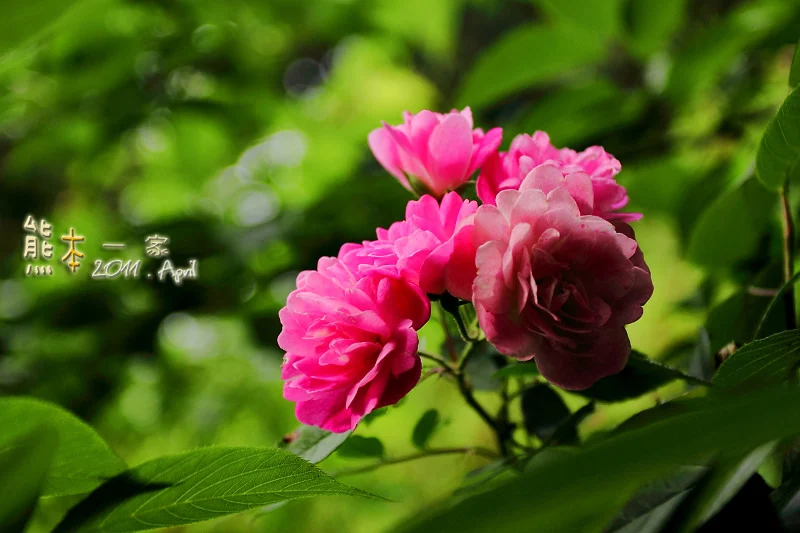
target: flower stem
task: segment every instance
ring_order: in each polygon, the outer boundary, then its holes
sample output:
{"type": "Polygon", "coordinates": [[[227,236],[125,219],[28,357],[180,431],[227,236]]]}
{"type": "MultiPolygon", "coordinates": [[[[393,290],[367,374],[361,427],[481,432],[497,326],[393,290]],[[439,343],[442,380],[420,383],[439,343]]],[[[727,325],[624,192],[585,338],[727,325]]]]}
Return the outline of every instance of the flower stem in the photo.
{"type": "MultiPolygon", "coordinates": [[[[790,283],[793,277],[794,266],[793,266],[795,250],[795,234],[789,198],[789,180],[787,179],[784,183],[781,193],[782,216],[784,229],[783,234],[783,271],[785,283],[790,283]]],[[[787,329],[796,329],[795,302],[794,289],[791,285],[784,293],[784,305],[786,317],[786,325],[787,329]]]]}
{"type": "Polygon", "coordinates": [[[418,459],[435,456],[459,454],[480,456],[482,457],[494,459],[499,457],[496,453],[484,448],[478,447],[464,447],[460,448],[449,448],[431,449],[421,452],[405,456],[392,459],[386,459],[363,467],[335,472],[330,475],[337,477],[359,474],[369,472],[385,466],[413,461],[418,459]]]}

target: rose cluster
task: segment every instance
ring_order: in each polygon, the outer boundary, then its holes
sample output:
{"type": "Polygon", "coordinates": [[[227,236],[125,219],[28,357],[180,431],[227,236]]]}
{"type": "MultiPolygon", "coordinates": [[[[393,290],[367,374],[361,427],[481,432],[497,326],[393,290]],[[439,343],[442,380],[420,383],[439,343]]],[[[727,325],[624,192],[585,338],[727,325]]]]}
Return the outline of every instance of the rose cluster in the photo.
{"type": "Polygon", "coordinates": [[[626,365],[631,348],[624,326],[637,320],[653,290],[650,273],[629,223],[642,215],[619,211],[629,202],[625,188],[616,182],[621,163],[597,145],[580,152],[554,148],[545,132],[516,136],[507,152],[498,152],[503,131],[474,129],[470,108],[443,114],[426,111],[405,114],[403,125],[384,125],[370,133],[368,143],[376,159],[406,188],[421,195],[407,205],[405,219],[377,232],[376,240],[345,244],[336,258],[320,258],[317,270],[302,272],[280,315],[283,330],[277,341],[286,354],[282,375],[285,381],[284,396],[295,403],[299,421],[340,433],[353,428],[367,413],[400,400],[417,384],[421,374],[417,332],[430,318],[430,296],[446,293],[474,304],[481,329],[500,353],[521,360],[534,359],[543,377],[563,389],[581,390],[603,377],[619,372],[626,365]],[[475,173],[478,204],[459,195],[475,173]]]}

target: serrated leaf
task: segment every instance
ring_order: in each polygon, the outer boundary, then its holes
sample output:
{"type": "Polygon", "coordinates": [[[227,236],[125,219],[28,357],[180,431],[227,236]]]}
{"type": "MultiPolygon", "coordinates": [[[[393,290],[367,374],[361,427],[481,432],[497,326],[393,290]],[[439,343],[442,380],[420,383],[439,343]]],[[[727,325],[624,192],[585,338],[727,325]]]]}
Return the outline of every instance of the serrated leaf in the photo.
{"type": "Polygon", "coordinates": [[[0,440],[12,439],[40,426],[52,427],[58,433],[58,443],[42,493],[43,497],[79,494],[90,492],[104,481],[125,470],[127,466],[108,446],[102,438],[89,426],[70,413],[55,405],[34,399],[17,397],[5,397],[0,399],[0,440]]]}
{"type": "Polygon", "coordinates": [[[375,497],[367,493],[340,483],[315,466],[287,451],[275,449],[233,448],[207,448],[172,456],[167,456],[145,463],[106,482],[70,511],[56,528],[54,533],[81,532],[110,532],[121,533],[188,524],[240,512],[278,502],[322,495],[351,495],[375,497]]]}
{"type": "Polygon", "coordinates": [[[721,269],[729,269],[732,264],[748,258],[755,252],[771,220],[778,198],[758,184],[753,178],[745,180],[741,185],[718,196],[702,213],[693,225],[689,236],[688,257],[694,262],[707,267],[721,269]]]}
{"type": "Polygon", "coordinates": [[[0,531],[7,533],[15,533],[24,531],[25,527],[35,508],[47,476],[57,443],[57,434],[52,428],[40,427],[23,434],[12,440],[5,440],[0,446],[0,518],[0,531]]]}
{"type": "Polygon", "coordinates": [[[540,531],[599,531],[606,527],[612,517],[642,484],[669,474],[677,465],[696,464],[707,461],[719,452],[721,442],[728,453],[745,453],[767,442],[800,433],[800,387],[779,387],[718,398],[714,394],[693,402],[680,414],[636,430],[624,432],[583,447],[570,454],[538,464],[532,463],[523,475],[500,487],[463,501],[431,517],[426,518],[402,530],[415,532],[435,531],[442,533],[479,533],[490,528],[495,533],[529,531],[533,522],[540,531]]]}
{"type": "Polygon", "coordinates": [[[521,405],[526,432],[531,435],[535,435],[544,441],[550,438],[558,426],[568,418],[571,413],[560,396],[549,386],[545,384],[536,384],[524,390],[521,399],[521,405]]]}
{"type": "Polygon", "coordinates": [[[632,352],[628,363],[621,373],[603,378],[587,389],[575,392],[580,395],[601,402],[619,402],[639,397],[660,387],[670,382],[678,379],[698,384],[703,382],[678,370],[649,359],[636,352],[632,352]]]}
{"type": "Polygon", "coordinates": [[[767,188],[775,190],[779,189],[797,166],[800,158],[800,87],[796,87],[787,97],[767,126],[760,143],[756,158],[756,174],[759,179],[767,188]]]}
{"type": "Polygon", "coordinates": [[[352,458],[382,457],[384,454],[384,448],[383,444],[378,438],[372,437],[365,437],[358,435],[351,435],[337,450],[337,454],[343,457],[352,458]]]}
{"type": "Polygon", "coordinates": [[[790,373],[800,362],[800,329],[782,332],[753,342],[742,347],[726,359],[713,378],[713,385],[724,388],[739,386],[745,383],[756,384],[784,381],[790,378],[790,373]]]}
{"type": "Polygon", "coordinates": [[[343,433],[335,433],[319,428],[313,426],[303,425],[294,432],[294,440],[285,448],[290,452],[303,458],[314,464],[319,463],[330,455],[351,435],[352,431],[347,431],[343,433]]]}
{"type": "Polygon", "coordinates": [[[415,446],[420,449],[425,449],[430,439],[438,427],[440,420],[439,412],[435,409],[428,409],[422,416],[414,427],[412,435],[412,441],[415,446]]]}
{"type": "Polygon", "coordinates": [[[466,76],[459,91],[459,107],[470,105],[475,110],[485,107],[517,91],[556,79],[577,68],[589,65],[601,59],[606,50],[582,33],[562,27],[548,27],[532,25],[517,28],[505,34],[481,55],[466,76]],[[536,60],[529,60],[520,56],[521,51],[527,54],[535,54],[536,60]],[[535,53],[547,49],[547,53],[535,53]]]}

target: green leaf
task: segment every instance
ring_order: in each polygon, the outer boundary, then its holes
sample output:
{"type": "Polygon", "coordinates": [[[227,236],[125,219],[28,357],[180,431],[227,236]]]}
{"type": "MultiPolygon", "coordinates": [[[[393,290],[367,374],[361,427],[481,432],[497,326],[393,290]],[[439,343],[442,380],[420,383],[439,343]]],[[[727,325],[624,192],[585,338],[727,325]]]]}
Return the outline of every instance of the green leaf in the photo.
{"type": "Polygon", "coordinates": [[[795,47],[790,73],[789,79],[789,83],[790,87],[794,88],[800,85],[800,40],[795,47]]]}
{"type": "Polygon", "coordinates": [[[583,34],[562,27],[554,28],[533,25],[520,27],[505,34],[481,55],[466,76],[459,91],[459,107],[470,105],[475,110],[490,105],[507,96],[523,89],[554,80],[577,68],[592,64],[603,57],[605,49],[583,34]]]}
{"type": "Polygon", "coordinates": [[[520,377],[541,375],[534,361],[529,362],[511,364],[498,370],[493,374],[493,378],[498,379],[508,377],[520,377]]]}
{"type": "Polygon", "coordinates": [[[330,455],[351,435],[352,431],[347,431],[343,433],[335,433],[322,429],[313,426],[303,425],[294,432],[294,440],[285,448],[290,452],[301,457],[314,464],[321,462],[330,455]]]}
{"type": "Polygon", "coordinates": [[[609,532],[626,533],[658,533],[682,499],[688,494],[688,490],[707,472],[708,468],[696,466],[685,466],[680,468],[674,473],[643,486],[618,514],[609,528],[609,532]]]}
{"type": "Polygon", "coordinates": [[[782,332],[753,342],[742,347],[726,359],[712,379],[715,386],[728,388],[738,386],[745,383],[756,384],[785,381],[790,378],[800,362],[800,329],[782,332]]]}
{"type": "Polygon", "coordinates": [[[583,406],[573,413],[557,427],[545,444],[551,446],[576,445],[580,443],[580,437],[578,431],[578,426],[589,416],[595,412],[595,404],[591,402],[583,406]]]}
{"type": "Polygon", "coordinates": [[[55,529],[55,533],[111,531],[121,533],[188,524],[240,512],[278,502],[322,495],[353,495],[376,498],[363,491],[341,484],[313,465],[291,453],[279,449],[221,448],[202,449],[150,461],[126,472],[105,483],[69,512],[55,529]]]}
{"type": "Polygon", "coordinates": [[[424,450],[435,431],[438,427],[440,422],[440,415],[436,409],[428,409],[422,416],[414,427],[412,435],[412,442],[419,449],[424,450]]]}
{"type": "Polygon", "coordinates": [[[603,378],[587,389],[575,392],[580,395],[601,402],[619,402],[639,397],[677,379],[683,380],[696,384],[703,384],[703,382],[676,369],[667,366],[647,358],[637,352],[632,352],[627,366],[618,374],[603,378]]]}
{"type": "Polygon", "coordinates": [[[89,426],[70,413],[52,404],[29,398],[7,397],[0,399],[0,427],[4,429],[0,437],[0,442],[15,438],[40,426],[54,427],[58,435],[58,443],[49,473],[42,492],[43,497],[88,493],[105,480],[125,470],[127,466],[108,446],[102,438],[89,426]]]}
{"type": "Polygon", "coordinates": [[[343,457],[352,458],[383,457],[384,453],[384,447],[382,443],[378,438],[372,437],[365,437],[357,435],[351,435],[337,450],[337,454],[343,457]]]}
{"type": "Polygon", "coordinates": [[[608,80],[599,79],[580,84],[572,84],[539,99],[515,126],[517,130],[532,132],[536,130],[546,131],[555,145],[565,145],[582,144],[586,139],[590,139],[633,123],[643,114],[647,105],[647,95],[642,91],[623,91],[608,80]]]}
{"type": "Polygon", "coordinates": [[[670,531],[693,531],[722,509],[740,490],[775,448],[775,443],[771,442],[761,446],[744,457],[721,457],[681,504],[679,511],[670,521],[670,531]]]}
{"type": "Polygon", "coordinates": [[[475,390],[488,391],[495,391],[499,390],[502,384],[500,379],[497,377],[499,370],[500,364],[505,363],[507,358],[500,356],[495,347],[487,341],[481,341],[473,350],[472,354],[466,364],[464,370],[472,386],[475,390]]]}
{"type": "Polygon", "coordinates": [[[708,268],[728,269],[735,263],[746,259],[754,254],[762,237],[767,230],[777,201],[777,196],[763,189],[752,177],[734,189],[722,194],[709,206],[705,210],[694,224],[689,238],[688,257],[693,261],[708,268]]]}
{"type": "Polygon", "coordinates": [[[27,39],[41,32],[53,24],[77,2],[65,0],[41,0],[34,2],[19,0],[7,0],[3,6],[3,13],[0,19],[0,56],[22,43],[27,39]]]}
{"type": "Polygon", "coordinates": [[[531,435],[535,435],[543,441],[548,440],[554,433],[557,427],[569,417],[571,413],[560,396],[548,385],[541,383],[528,388],[523,393],[521,399],[521,407],[526,431],[531,435]]]}
{"type": "Polygon", "coordinates": [[[744,3],[730,10],[724,18],[708,25],[700,31],[694,33],[687,45],[683,46],[674,56],[667,87],[667,93],[671,99],[680,102],[700,96],[713,87],[743,52],[758,44],[760,40],[777,32],[779,28],[792,23],[794,6],[783,0],[762,1],[744,3]]]}
{"type": "Polygon", "coordinates": [[[602,37],[606,39],[617,34],[620,24],[620,0],[535,0],[556,25],[563,26],[569,25],[580,31],[590,34],[596,38],[602,37]]]}
{"type": "Polygon", "coordinates": [[[664,419],[638,430],[624,432],[577,450],[573,453],[531,466],[522,476],[498,488],[465,500],[446,510],[402,530],[411,532],[468,533],[485,531],[489,528],[496,533],[528,531],[534,522],[540,531],[599,531],[605,528],[613,515],[642,484],[669,474],[677,465],[696,464],[709,460],[718,452],[722,442],[729,453],[745,453],[767,442],[800,432],[800,387],[780,387],[720,398],[714,395],[692,402],[682,414],[664,419]]]}
{"type": "Polygon", "coordinates": [[[770,189],[779,189],[797,166],[800,155],[800,86],[790,93],[767,126],[761,141],[756,158],[756,174],[763,184],[770,189]]]}
{"type": "Polygon", "coordinates": [[[668,46],[670,37],[679,29],[685,16],[687,0],[662,0],[655,2],[648,0],[627,0],[626,9],[628,44],[632,51],[639,57],[647,57],[652,55],[668,46]]]}
{"type": "Polygon", "coordinates": [[[5,441],[0,445],[0,515],[0,530],[7,533],[22,532],[34,511],[56,448],[57,434],[52,428],[40,427],[11,440],[5,441]]]}

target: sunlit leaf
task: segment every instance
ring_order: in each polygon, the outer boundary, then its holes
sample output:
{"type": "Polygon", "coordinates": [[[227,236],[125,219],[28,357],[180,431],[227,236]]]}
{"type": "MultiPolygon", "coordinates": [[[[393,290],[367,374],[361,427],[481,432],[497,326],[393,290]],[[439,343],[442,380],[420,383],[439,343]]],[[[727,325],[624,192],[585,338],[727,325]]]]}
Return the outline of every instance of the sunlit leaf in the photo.
{"type": "Polygon", "coordinates": [[[58,443],[47,478],[42,491],[42,496],[56,496],[86,493],[92,490],[105,480],[125,470],[126,465],[108,446],[102,438],[89,426],[70,413],[55,405],[34,399],[9,397],[0,399],[0,425],[3,429],[0,439],[0,443],[15,438],[40,426],[47,426],[55,429],[58,435],[58,443]]]}
{"type": "Polygon", "coordinates": [[[322,495],[352,495],[374,497],[367,493],[340,483],[306,461],[286,451],[274,449],[226,448],[208,448],[153,460],[128,471],[103,484],[86,499],[68,513],[56,529],[55,533],[100,531],[129,532],[194,523],[263,506],[277,502],[322,495]]]}

